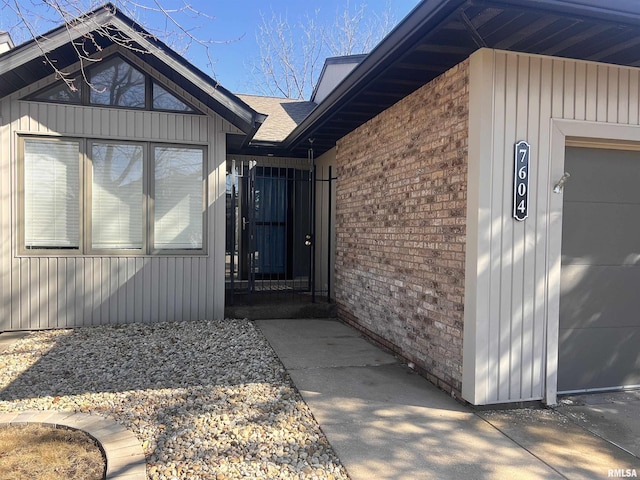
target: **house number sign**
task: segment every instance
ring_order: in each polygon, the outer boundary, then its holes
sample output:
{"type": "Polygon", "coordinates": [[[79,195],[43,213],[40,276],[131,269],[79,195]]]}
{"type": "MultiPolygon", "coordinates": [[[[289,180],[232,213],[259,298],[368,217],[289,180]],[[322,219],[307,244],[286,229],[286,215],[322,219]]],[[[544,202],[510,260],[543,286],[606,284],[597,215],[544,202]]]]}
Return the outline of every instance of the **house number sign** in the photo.
{"type": "Polygon", "coordinates": [[[514,175],[514,188],[513,211],[513,215],[516,220],[521,221],[525,220],[528,215],[529,191],[529,173],[530,145],[525,141],[520,141],[515,144],[514,175]]]}

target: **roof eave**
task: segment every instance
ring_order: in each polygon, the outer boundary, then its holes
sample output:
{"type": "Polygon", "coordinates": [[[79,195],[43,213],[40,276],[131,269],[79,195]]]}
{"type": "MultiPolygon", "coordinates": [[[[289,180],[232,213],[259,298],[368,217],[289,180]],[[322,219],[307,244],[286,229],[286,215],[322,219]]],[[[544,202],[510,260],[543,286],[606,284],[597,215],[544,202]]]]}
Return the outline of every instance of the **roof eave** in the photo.
{"type": "Polygon", "coordinates": [[[285,140],[282,144],[289,149],[293,149],[303,141],[309,139],[313,132],[328,120],[328,116],[339,107],[341,103],[347,99],[355,92],[363,88],[378,75],[380,68],[392,61],[398,51],[417,41],[416,34],[424,29],[427,25],[436,23],[440,18],[446,18],[467,0],[430,0],[424,1],[411,11],[405,19],[392,30],[378,46],[367,55],[364,59],[327,97],[285,140]]]}

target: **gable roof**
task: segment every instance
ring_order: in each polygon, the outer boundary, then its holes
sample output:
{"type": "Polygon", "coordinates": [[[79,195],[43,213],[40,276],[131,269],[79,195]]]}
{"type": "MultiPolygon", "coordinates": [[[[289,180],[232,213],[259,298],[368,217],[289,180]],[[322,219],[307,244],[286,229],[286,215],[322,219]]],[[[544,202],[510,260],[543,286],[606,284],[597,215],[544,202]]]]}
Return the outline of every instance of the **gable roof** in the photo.
{"type": "Polygon", "coordinates": [[[255,111],[209,76],[191,64],[131,19],[124,15],[111,4],[107,4],[71,22],[71,26],[64,25],[20,45],[0,55],[0,99],[53,73],[53,68],[47,63],[42,61],[45,53],[55,62],[60,71],[78,62],[77,42],[83,42],[82,49],[88,56],[115,43],[113,31],[123,35],[123,42],[133,47],[129,51],[136,55],[245,133],[251,135],[256,131],[264,120],[264,116],[255,111]],[[88,33],[93,35],[92,41],[83,41],[88,33]],[[107,28],[111,34],[106,35],[107,28]]]}
{"type": "Polygon", "coordinates": [[[314,149],[318,155],[333,147],[340,138],[467,58],[478,49],[483,47],[640,67],[640,0],[495,0],[424,0],[399,24],[291,134],[281,145],[293,155],[305,157],[309,138],[314,139],[314,149]]]}

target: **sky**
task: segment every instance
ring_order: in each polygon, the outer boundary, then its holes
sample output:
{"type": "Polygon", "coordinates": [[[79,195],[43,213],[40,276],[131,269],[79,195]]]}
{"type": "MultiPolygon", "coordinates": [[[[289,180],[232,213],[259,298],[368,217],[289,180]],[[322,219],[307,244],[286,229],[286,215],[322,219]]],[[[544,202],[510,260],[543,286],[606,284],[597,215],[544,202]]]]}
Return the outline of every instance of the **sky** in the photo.
{"type": "MultiPolygon", "coordinates": [[[[176,40],[177,34],[163,40],[175,48],[196,66],[215,78],[221,85],[235,93],[255,93],[255,80],[251,80],[250,65],[259,58],[259,50],[256,37],[261,19],[260,12],[270,19],[272,11],[285,16],[291,24],[302,21],[306,15],[313,15],[317,9],[319,20],[329,25],[333,23],[338,11],[344,11],[346,4],[352,11],[364,4],[368,13],[376,16],[389,9],[396,22],[400,21],[418,4],[420,0],[242,0],[238,1],[218,0],[193,0],[189,2],[195,9],[204,14],[199,16],[189,13],[176,14],[176,19],[183,25],[190,28],[196,38],[216,42],[209,47],[209,56],[214,63],[212,70],[204,50],[192,44],[187,51],[182,51],[186,41],[176,40]]],[[[27,0],[18,3],[29,7],[28,17],[39,34],[58,26],[60,22],[42,6],[42,0],[27,0]]],[[[8,30],[17,45],[30,38],[29,32],[19,26],[20,22],[8,6],[12,2],[0,0],[0,30],[8,30]]],[[[154,33],[173,29],[165,16],[137,7],[136,12],[137,20],[147,29],[154,33]]],[[[169,8],[184,5],[181,0],[160,0],[160,4],[169,8]]],[[[91,10],[90,0],[83,4],[77,1],[61,0],[62,4],[80,5],[83,10],[91,10]]],[[[140,5],[152,5],[154,0],[137,0],[140,5]]]]}

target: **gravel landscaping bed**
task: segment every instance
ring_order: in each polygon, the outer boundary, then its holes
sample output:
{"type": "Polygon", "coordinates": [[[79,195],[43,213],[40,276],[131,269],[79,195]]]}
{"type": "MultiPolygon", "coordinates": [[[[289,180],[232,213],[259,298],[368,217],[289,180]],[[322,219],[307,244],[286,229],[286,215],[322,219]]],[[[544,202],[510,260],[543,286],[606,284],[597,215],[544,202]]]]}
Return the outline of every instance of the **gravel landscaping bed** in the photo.
{"type": "Polygon", "coordinates": [[[347,474],[274,352],[262,334],[251,322],[244,320],[227,320],[144,325],[136,324],[35,332],[17,342],[0,355],[0,411],[47,410],[95,413],[110,417],[138,435],[147,459],[147,471],[149,479],[234,479],[238,478],[299,479],[348,479],[347,474]]]}

